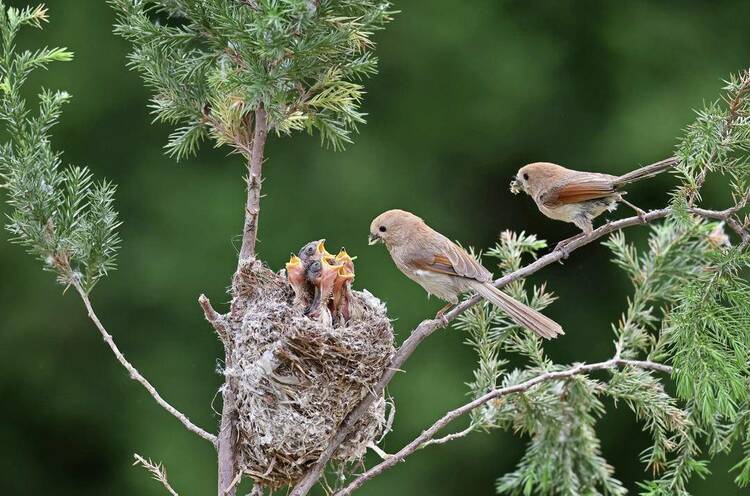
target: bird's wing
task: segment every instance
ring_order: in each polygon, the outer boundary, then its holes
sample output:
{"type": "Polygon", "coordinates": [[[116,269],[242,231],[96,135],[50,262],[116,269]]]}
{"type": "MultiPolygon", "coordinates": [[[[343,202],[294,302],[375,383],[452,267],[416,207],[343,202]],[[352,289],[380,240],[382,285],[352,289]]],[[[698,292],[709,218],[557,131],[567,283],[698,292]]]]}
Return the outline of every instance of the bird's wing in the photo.
{"type": "Polygon", "coordinates": [[[608,197],[615,193],[612,177],[604,174],[582,173],[555,184],[539,196],[539,201],[546,206],[557,206],[608,197]]]}
{"type": "Polygon", "coordinates": [[[492,274],[473,257],[457,245],[446,238],[440,250],[430,257],[420,259],[415,261],[414,265],[416,269],[424,270],[456,276],[464,277],[477,280],[482,282],[486,282],[492,279],[492,274]]]}

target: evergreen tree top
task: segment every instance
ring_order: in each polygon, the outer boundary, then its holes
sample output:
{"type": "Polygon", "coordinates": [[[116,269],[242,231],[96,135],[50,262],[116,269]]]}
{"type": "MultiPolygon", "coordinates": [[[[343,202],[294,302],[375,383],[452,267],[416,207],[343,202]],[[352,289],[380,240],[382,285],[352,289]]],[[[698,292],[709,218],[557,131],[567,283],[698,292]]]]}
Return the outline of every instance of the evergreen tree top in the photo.
{"type": "Polygon", "coordinates": [[[167,145],[168,152],[179,159],[195,152],[201,140],[211,136],[218,145],[227,144],[249,157],[250,130],[255,111],[262,108],[267,115],[269,128],[280,134],[288,134],[295,130],[318,131],[322,142],[338,150],[351,141],[351,135],[365,119],[360,107],[364,91],[361,81],[377,71],[377,59],[373,55],[372,35],[390,20],[393,13],[387,0],[110,0],[118,15],[115,31],[134,44],[129,66],[139,71],[153,92],[151,107],[156,120],[176,125],[167,145]]]}

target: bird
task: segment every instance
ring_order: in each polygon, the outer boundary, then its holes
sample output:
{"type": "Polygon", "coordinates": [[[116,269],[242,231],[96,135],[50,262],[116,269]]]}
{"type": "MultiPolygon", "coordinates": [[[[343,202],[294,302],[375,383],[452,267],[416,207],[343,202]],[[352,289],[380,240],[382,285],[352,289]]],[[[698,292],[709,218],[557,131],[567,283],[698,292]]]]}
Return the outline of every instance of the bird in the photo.
{"type": "Polygon", "coordinates": [[[312,261],[306,271],[306,279],[314,288],[314,295],[313,300],[306,313],[309,317],[314,318],[321,317],[324,312],[328,314],[328,318],[324,318],[326,321],[330,319],[330,314],[327,307],[332,294],[335,281],[342,265],[332,265],[327,257],[322,257],[318,260],[312,261]]]}
{"type": "Polygon", "coordinates": [[[337,264],[341,265],[334,283],[331,301],[332,311],[334,315],[340,314],[343,321],[345,322],[349,320],[351,315],[350,308],[350,303],[352,299],[351,292],[351,285],[355,276],[354,269],[353,258],[349,256],[345,248],[341,248],[340,252],[336,255],[335,260],[337,264]]]}
{"type": "MultiPolygon", "coordinates": [[[[546,316],[509,296],[492,285],[492,274],[473,257],[458,245],[430,227],[419,217],[407,211],[395,209],[382,213],[373,220],[370,227],[369,244],[384,243],[398,269],[408,277],[423,287],[427,292],[451,304],[458,303],[460,294],[472,290],[501,309],[516,323],[547,339],[553,338],[564,333],[560,325],[546,316]]],[[[448,306],[437,313],[440,318],[448,306]]]]}
{"type": "Polygon", "coordinates": [[[285,265],[288,282],[289,282],[295,294],[294,305],[306,306],[308,303],[308,293],[309,285],[306,279],[304,266],[301,259],[297,256],[292,254],[289,261],[285,265]]]}
{"type": "Polygon", "coordinates": [[[298,255],[301,260],[304,267],[307,268],[311,262],[319,259],[325,255],[331,255],[326,250],[324,244],[326,239],[321,239],[316,241],[312,241],[306,244],[299,250],[298,255]]]}
{"type": "MultiPolygon", "coordinates": [[[[639,217],[644,220],[645,211],[622,198],[627,193],[619,190],[624,186],[642,179],[651,177],[672,167],[677,163],[677,159],[672,157],[620,176],[601,173],[577,171],[550,162],[541,162],[531,163],[521,167],[511,183],[511,192],[516,194],[522,191],[531,196],[541,212],[547,217],[575,224],[583,232],[577,236],[589,235],[593,230],[593,220],[606,211],[612,211],[617,208],[618,203],[623,203],[635,210],[639,217]]],[[[555,248],[564,249],[564,241],[555,248]]]]}

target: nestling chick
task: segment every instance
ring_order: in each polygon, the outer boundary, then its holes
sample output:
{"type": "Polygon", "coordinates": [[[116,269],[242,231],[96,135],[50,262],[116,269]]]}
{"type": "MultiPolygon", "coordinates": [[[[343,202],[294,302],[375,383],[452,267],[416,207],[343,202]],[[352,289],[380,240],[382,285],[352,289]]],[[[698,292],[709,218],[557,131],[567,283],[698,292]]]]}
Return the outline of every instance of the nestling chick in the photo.
{"type": "Polygon", "coordinates": [[[334,283],[333,292],[331,302],[332,312],[334,315],[339,314],[345,323],[350,319],[351,285],[355,277],[354,270],[353,258],[351,258],[343,247],[335,258],[336,264],[341,265],[336,279],[334,283]]]}
{"type": "Polygon", "coordinates": [[[325,249],[324,245],[325,239],[322,239],[308,243],[301,248],[298,255],[301,260],[304,267],[307,268],[311,262],[319,259],[324,255],[330,255],[325,249]]]}
{"type": "Polygon", "coordinates": [[[315,291],[313,300],[306,314],[312,318],[316,318],[321,316],[323,312],[328,313],[327,305],[333,291],[333,286],[338,274],[339,269],[343,267],[342,265],[331,265],[327,257],[323,257],[319,260],[313,261],[309,266],[306,272],[307,281],[314,287],[315,291]]]}
{"type": "Polygon", "coordinates": [[[519,170],[511,184],[511,191],[515,194],[523,191],[532,197],[541,212],[549,218],[575,224],[585,234],[589,234],[593,229],[593,220],[604,212],[615,210],[619,201],[631,207],[642,217],[646,213],[623,198],[624,192],[618,191],[622,186],[653,176],[670,168],[677,163],[677,159],[671,158],[636,170],[622,176],[616,176],[600,173],[575,171],[556,164],[545,162],[532,163],[524,166],[519,170]]]}
{"type": "Polygon", "coordinates": [[[402,210],[389,210],[374,219],[370,227],[370,245],[380,242],[384,243],[397,267],[408,277],[422,286],[428,293],[452,304],[458,303],[460,294],[469,291],[474,291],[504,311],[515,322],[544,338],[550,339],[564,333],[560,325],[547,317],[507,295],[492,285],[492,274],[475,259],[460,247],[425,224],[421,218],[402,210]]]}
{"type": "Polygon", "coordinates": [[[305,274],[305,269],[300,258],[295,255],[291,255],[289,262],[286,263],[286,270],[287,278],[294,292],[295,296],[294,303],[301,306],[307,306],[309,302],[308,293],[308,283],[305,274]]]}

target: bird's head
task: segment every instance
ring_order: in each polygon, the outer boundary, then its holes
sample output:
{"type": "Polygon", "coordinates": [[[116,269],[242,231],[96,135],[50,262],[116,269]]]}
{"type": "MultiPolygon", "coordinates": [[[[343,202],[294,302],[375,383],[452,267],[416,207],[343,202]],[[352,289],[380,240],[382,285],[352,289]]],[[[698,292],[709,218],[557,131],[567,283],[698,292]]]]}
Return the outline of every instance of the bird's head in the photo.
{"type": "Polygon", "coordinates": [[[545,162],[536,162],[521,167],[511,182],[510,189],[513,194],[517,194],[522,191],[535,198],[539,192],[545,190],[553,184],[567,172],[570,172],[565,168],[556,164],[545,162]]]}
{"type": "Polygon", "coordinates": [[[321,239],[319,240],[310,242],[303,246],[299,251],[298,255],[302,262],[303,263],[307,264],[309,261],[317,259],[328,253],[327,252],[324,245],[325,239],[321,239]]]}
{"type": "Polygon", "coordinates": [[[376,217],[372,222],[370,227],[369,244],[371,245],[381,242],[388,247],[398,246],[411,238],[418,230],[423,228],[425,225],[423,220],[410,212],[394,209],[385,212],[376,217]]]}

